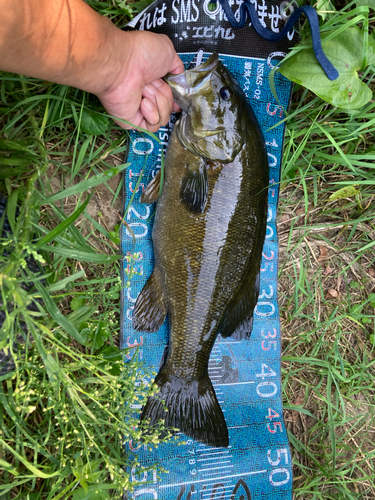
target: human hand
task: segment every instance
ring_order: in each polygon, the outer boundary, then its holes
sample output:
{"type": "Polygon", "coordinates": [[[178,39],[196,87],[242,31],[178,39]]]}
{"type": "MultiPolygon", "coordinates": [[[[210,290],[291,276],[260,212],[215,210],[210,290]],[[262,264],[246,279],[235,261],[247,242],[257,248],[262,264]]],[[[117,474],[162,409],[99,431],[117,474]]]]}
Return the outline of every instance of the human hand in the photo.
{"type": "MultiPolygon", "coordinates": [[[[15,2],[0,1],[0,36],[0,70],[22,74],[41,79],[75,87],[97,95],[109,114],[154,132],[167,123],[170,113],[179,109],[174,102],[171,91],[168,86],[161,78],[169,72],[178,73],[183,71],[183,65],[168,37],[148,32],[125,32],[116,27],[109,19],[98,14],[82,0],[19,0],[15,2]],[[27,22],[22,22],[25,17],[27,11],[27,22]]],[[[118,121],[123,128],[131,128],[131,126],[118,121]]]]}
{"type": "MultiPolygon", "coordinates": [[[[183,63],[177,54],[170,39],[166,36],[144,31],[138,32],[120,32],[124,37],[123,51],[126,51],[123,66],[113,85],[108,89],[96,93],[108,113],[112,116],[128,121],[133,125],[144,128],[155,133],[159,128],[167,123],[172,112],[181,110],[174,101],[170,87],[161,78],[168,73],[180,73],[184,71],[183,63]]],[[[118,120],[114,120],[122,127],[127,129],[133,127],[118,120]]]]}

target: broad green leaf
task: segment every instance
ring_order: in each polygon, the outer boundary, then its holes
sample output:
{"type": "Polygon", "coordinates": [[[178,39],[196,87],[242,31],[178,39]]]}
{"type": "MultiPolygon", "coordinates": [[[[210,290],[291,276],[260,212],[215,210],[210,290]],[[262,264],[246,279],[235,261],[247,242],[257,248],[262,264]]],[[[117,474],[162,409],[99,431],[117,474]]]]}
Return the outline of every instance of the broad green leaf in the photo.
{"type": "Polygon", "coordinates": [[[362,107],[372,99],[372,93],[368,86],[363,83],[358,76],[358,71],[362,68],[364,52],[363,47],[363,33],[358,27],[352,27],[327,42],[322,36],[322,43],[325,54],[339,72],[339,77],[332,82],[328,79],[316,58],[312,49],[301,50],[281,64],[280,71],[285,77],[308,88],[324,100],[337,107],[345,109],[356,109],[362,107]]]}
{"type": "Polygon", "coordinates": [[[43,246],[52,241],[67,228],[74,222],[85,209],[91,198],[91,196],[88,196],[84,203],[78,208],[66,219],[51,231],[39,240],[35,246],[35,250],[39,249],[43,246]]]}
{"type": "Polygon", "coordinates": [[[108,498],[107,493],[104,492],[99,490],[96,486],[89,486],[88,489],[87,494],[84,488],[80,488],[76,490],[72,498],[72,500],[107,500],[108,498]]]}
{"type": "Polygon", "coordinates": [[[129,166],[129,163],[115,167],[111,168],[103,172],[70,187],[43,200],[42,204],[54,202],[61,199],[74,195],[79,194],[100,184],[110,179],[114,176],[123,171],[125,168],[129,166]]]}
{"type": "Polygon", "coordinates": [[[351,186],[348,186],[340,189],[334,193],[328,199],[332,201],[336,200],[351,197],[360,194],[360,191],[355,184],[351,186]]]}
{"type": "Polygon", "coordinates": [[[86,301],[86,299],[82,297],[75,297],[71,300],[70,304],[70,308],[74,311],[85,305],[86,301]]]}
{"type": "Polygon", "coordinates": [[[375,10],[375,0],[356,0],[356,5],[359,6],[367,6],[372,9],[375,10]]]}
{"type": "Polygon", "coordinates": [[[84,328],[80,333],[86,339],[87,344],[92,341],[92,348],[96,350],[101,348],[109,337],[110,333],[106,328],[105,322],[100,321],[95,330],[91,327],[92,328],[84,328]]]}
{"type": "MultiPolygon", "coordinates": [[[[375,65],[375,38],[374,34],[370,34],[369,36],[368,43],[367,64],[370,65],[375,65]]],[[[374,2],[375,5],[375,0],[373,0],[374,2]]],[[[375,11],[375,6],[374,9],[375,11]]]]}
{"type": "Polygon", "coordinates": [[[100,135],[104,134],[108,128],[109,122],[109,118],[98,113],[90,110],[83,110],[82,115],[80,127],[82,132],[91,135],[100,135]]]}

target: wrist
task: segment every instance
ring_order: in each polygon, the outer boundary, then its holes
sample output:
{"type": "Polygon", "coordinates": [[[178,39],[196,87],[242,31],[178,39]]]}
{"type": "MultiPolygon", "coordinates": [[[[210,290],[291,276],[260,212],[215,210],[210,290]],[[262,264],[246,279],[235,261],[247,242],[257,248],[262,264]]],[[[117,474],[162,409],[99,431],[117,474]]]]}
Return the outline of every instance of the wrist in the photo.
{"type": "Polygon", "coordinates": [[[92,93],[100,97],[114,91],[124,80],[128,80],[140,72],[134,70],[133,56],[135,48],[131,34],[118,28],[110,21],[106,19],[111,24],[106,26],[107,32],[103,39],[100,54],[96,54],[94,63],[90,69],[86,72],[85,77],[87,84],[84,84],[85,88],[79,87],[92,93]]]}

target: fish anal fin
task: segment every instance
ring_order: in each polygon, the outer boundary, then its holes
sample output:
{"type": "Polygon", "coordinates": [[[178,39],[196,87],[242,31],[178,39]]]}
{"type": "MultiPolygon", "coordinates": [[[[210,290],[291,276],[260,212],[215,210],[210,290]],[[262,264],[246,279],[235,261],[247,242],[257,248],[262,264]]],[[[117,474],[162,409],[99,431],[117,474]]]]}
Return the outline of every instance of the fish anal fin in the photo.
{"type": "Polygon", "coordinates": [[[144,192],[141,194],[140,198],[140,202],[150,204],[157,201],[159,197],[161,177],[161,170],[158,171],[158,172],[149,183],[146,188],[144,192]]]}
{"type": "Polygon", "coordinates": [[[190,211],[195,212],[202,213],[206,205],[208,190],[208,183],[206,163],[202,158],[196,156],[193,161],[191,160],[186,166],[186,172],[181,182],[180,195],[180,200],[190,211]]]}
{"type": "Polygon", "coordinates": [[[160,276],[156,268],[138,296],[133,310],[132,323],[135,330],[152,333],[153,332],[157,332],[162,325],[165,319],[167,313],[160,276]]]}
{"type": "Polygon", "coordinates": [[[220,325],[219,332],[224,339],[230,336],[237,340],[250,338],[253,324],[253,313],[259,296],[260,276],[260,271],[256,277],[254,284],[252,286],[246,281],[245,286],[242,286],[241,292],[235,301],[229,307],[226,312],[220,325]]]}
{"type": "Polygon", "coordinates": [[[161,369],[154,381],[159,388],[159,393],[148,398],[141,415],[141,421],[144,425],[144,432],[153,427],[157,427],[162,419],[166,428],[177,428],[187,436],[199,442],[216,447],[229,447],[228,431],[224,416],[219,404],[211,381],[207,375],[197,380],[186,381],[170,373],[167,365],[161,369]]]}

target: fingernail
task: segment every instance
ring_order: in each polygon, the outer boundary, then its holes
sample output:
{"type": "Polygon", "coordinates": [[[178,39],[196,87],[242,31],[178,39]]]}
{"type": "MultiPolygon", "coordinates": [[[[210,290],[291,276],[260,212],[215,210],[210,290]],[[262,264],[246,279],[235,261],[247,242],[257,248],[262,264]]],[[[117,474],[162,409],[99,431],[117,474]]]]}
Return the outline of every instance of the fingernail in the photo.
{"type": "Polygon", "coordinates": [[[153,85],[151,84],[147,84],[144,88],[144,92],[146,92],[148,94],[153,96],[155,93],[155,89],[153,85]]]}
{"type": "Polygon", "coordinates": [[[163,81],[160,79],[156,79],[158,80],[154,80],[152,83],[153,86],[157,88],[159,88],[163,85],[163,81]]]}
{"type": "Polygon", "coordinates": [[[154,107],[154,106],[150,100],[146,98],[143,99],[143,104],[145,108],[149,111],[152,111],[154,107]]]}

